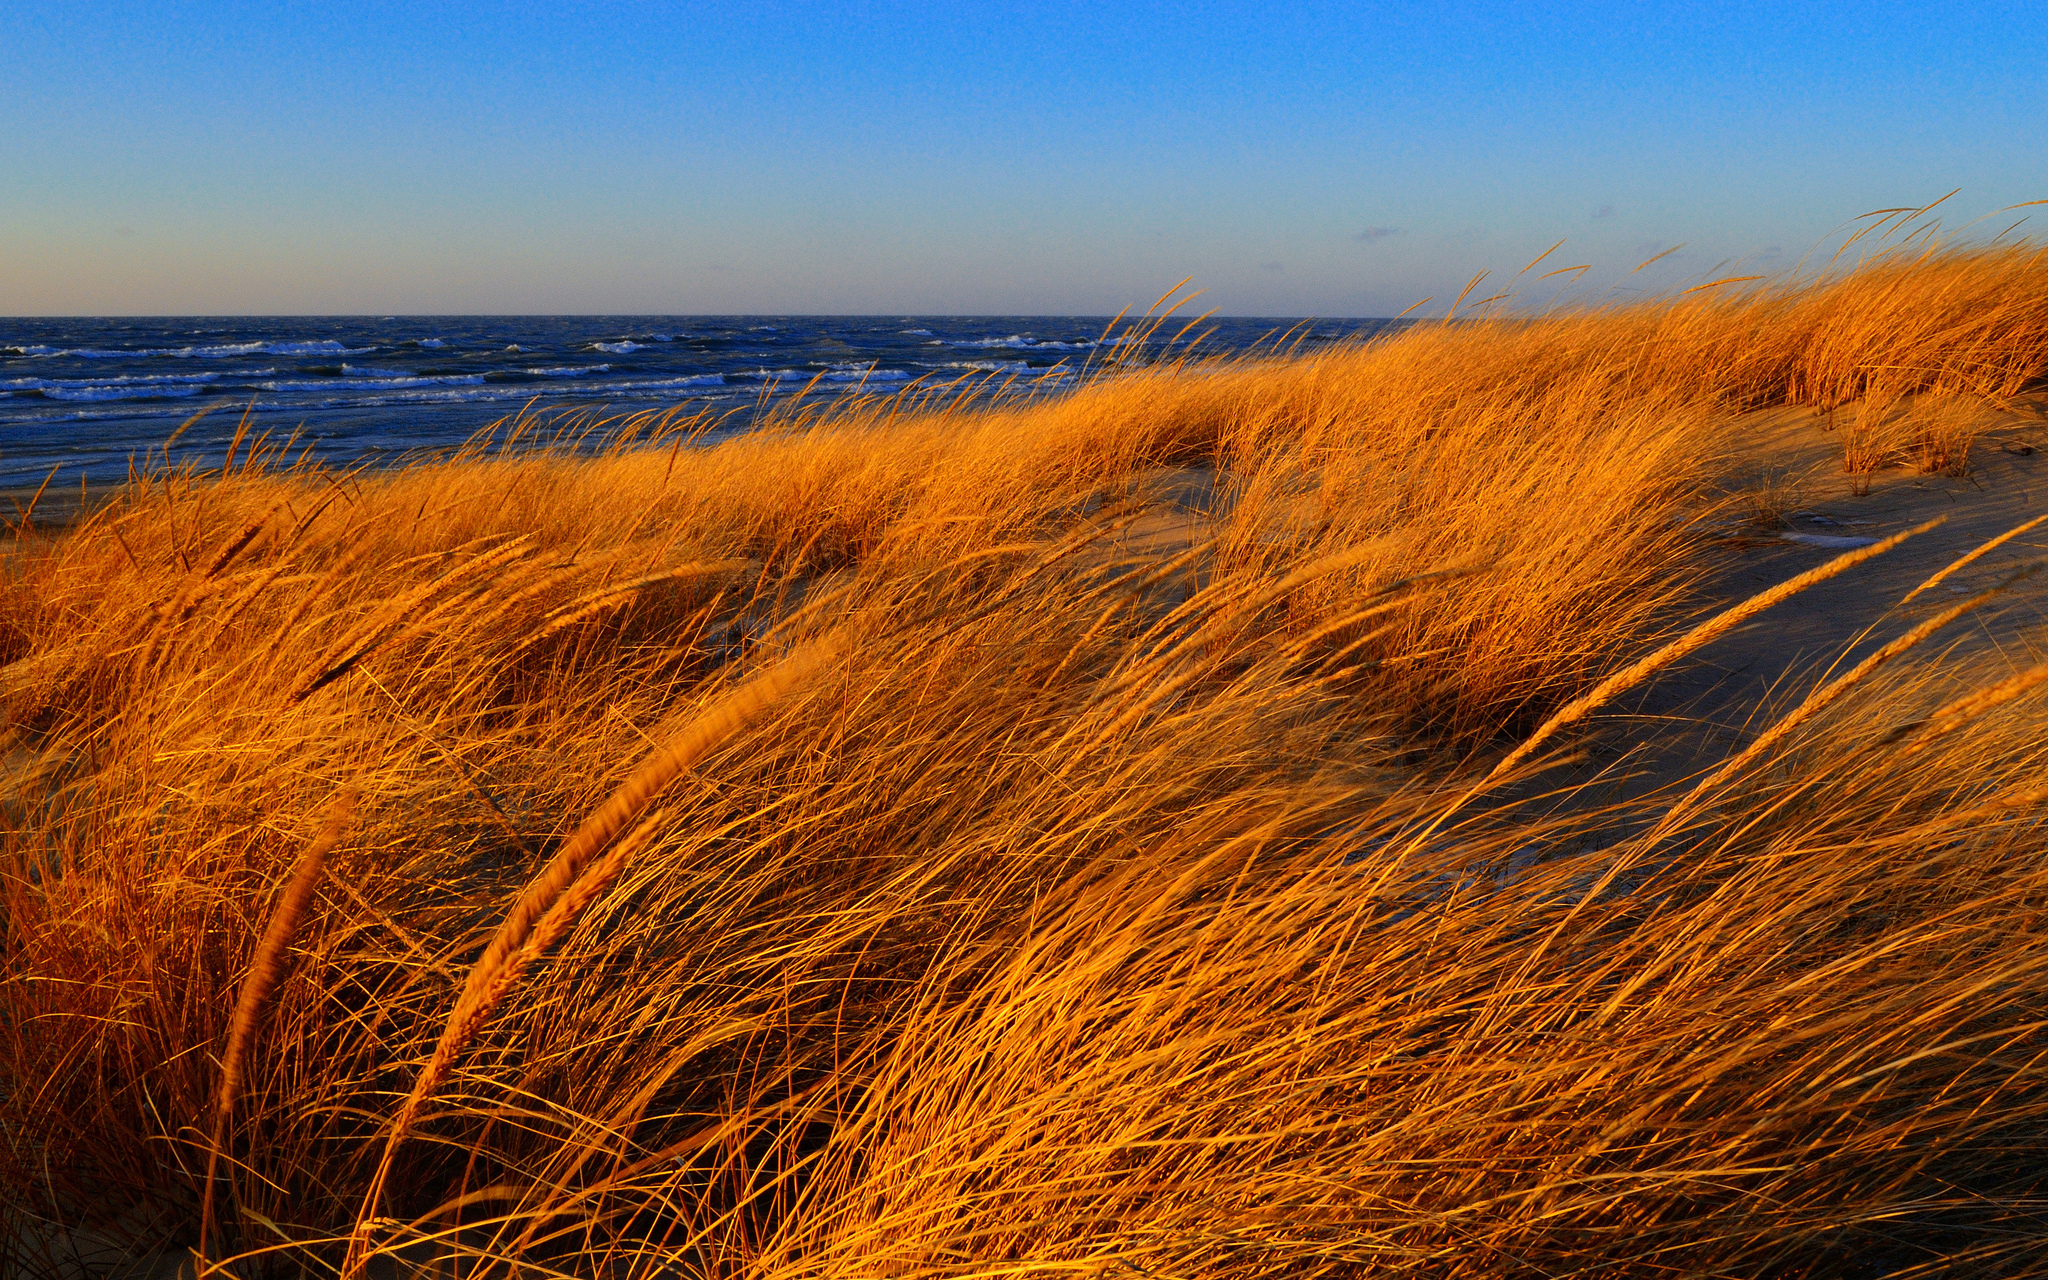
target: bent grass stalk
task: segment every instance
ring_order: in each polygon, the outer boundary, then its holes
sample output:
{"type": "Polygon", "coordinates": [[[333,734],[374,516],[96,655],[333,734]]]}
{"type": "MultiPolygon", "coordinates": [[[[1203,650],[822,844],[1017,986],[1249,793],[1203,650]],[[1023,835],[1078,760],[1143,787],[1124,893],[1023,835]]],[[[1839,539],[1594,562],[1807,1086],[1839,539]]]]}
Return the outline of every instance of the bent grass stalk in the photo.
{"type": "Polygon", "coordinates": [[[1954,730],[2048,681],[2048,661],[2022,671],[1998,683],[1955,700],[1939,708],[1928,717],[1896,726],[1880,740],[1880,745],[1888,745],[1916,732],[1923,736],[1908,752],[1920,750],[1933,738],[1954,730]]]}
{"type": "Polygon", "coordinates": [[[1553,736],[1641,682],[1786,599],[1888,551],[1912,537],[1939,526],[1946,517],[1938,517],[1864,548],[1850,551],[1804,573],[1757,594],[1703,622],[1684,635],[1602,681],[1593,690],[1561,707],[1481,779],[1466,800],[1517,768],[1553,736]]]}
{"type": "MultiPolygon", "coordinates": [[[[1927,619],[1875,650],[1848,672],[1812,691],[1799,705],[1761,733],[1750,744],[1695,785],[1671,807],[1642,842],[1644,848],[1652,847],[1675,827],[1700,799],[1737,775],[1886,664],[1914,648],[1956,620],[2002,593],[2016,582],[2039,571],[2040,565],[2022,568],[1995,587],[1976,594],[1927,619]]],[[[2015,535],[2017,530],[1996,538],[1956,561],[1928,581],[1936,582],[2015,535]]],[[[2004,686],[1984,692],[1995,696],[1986,707],[2022,692],[2032,684],[2021,677],[2005,683],[2017,686],[1999,698],[2004,686]]],[[[1889,743],[1900,736],[1896,730],[1881,741],[1889,743]]],[[[1925,583],[1912,594],[1926,589],[1925,583]]]]}
{"type": "Polygon", "coordinates": [[[349,1243],[340,1280],[354,1280],[368,1260],[367,1235],[378,1214],[394,1155],[406,1137],[422,1103],[444,1079],[456,1057],[511,988],[519,972],[537,951],[569,929],[575,918],[617,874],[631,850],[606,863],[611,873],[590,893],[573,892],[588,862],[693,762],[753,722],[837,655],[837,637],[826,637],[784,659],[715,702],[668,744],[650,755],[604,805],[585,820],[509,911],[467,978],[436,1047],[395,1116],[349,1243]]]}
{"type": "Polygon", "coordinates": [[[647,588],[664,583],[742,571],[748,567],[748,562],[735,560],[686,565],[592,592],[555,610],[512,651],[515,655],[543,642],[554,635],[601,612],[623,606],[647,588]]]}
{"type": "Polygon", "coordinates": [[[212,1227],[217,1168],[228,1125],[242,1081],[242,1064],[255,1033],[256,1019],[282,973],[284,955],[320,880],[326,856],[344,833],[358,798],[356,790],[344,789],[331,804],[322,825],[293,868],[239,990],[230,1025],[215,1102],[202,1201],[200,1240],[197,1261],[202,1276],[208,1268],[204,1256],[213,1249],[212,1227]]]}
{"type": "Polygon", "coordinates": [[[1958,558],[1917,586],[1900,601],[1901,607],[1938,586],[1948,578],[2008,542],[2032,530],[2048,519],[2048,513],[2027,521],[1984,543],[1967,554],[1958,558]]]}
{"type": "MultiPolygon", "coordinates": [[[[1850,551],[1725,610],[1601,682],[1596,688],[1559,709],[1478,781],[1451,802],[1403,845],[1409,855],[1421,849],[1456,813],[1528,760],[1543,743],[1641,682],[1786,599],[1888,551],[1908,539],[1941,524],[1946,517],[1938,517],[1870,546],[1850,551]]],[[[1580,901],[1589,902],[1621,873],[1628,860],[1616,859],[1580,901]]]]}

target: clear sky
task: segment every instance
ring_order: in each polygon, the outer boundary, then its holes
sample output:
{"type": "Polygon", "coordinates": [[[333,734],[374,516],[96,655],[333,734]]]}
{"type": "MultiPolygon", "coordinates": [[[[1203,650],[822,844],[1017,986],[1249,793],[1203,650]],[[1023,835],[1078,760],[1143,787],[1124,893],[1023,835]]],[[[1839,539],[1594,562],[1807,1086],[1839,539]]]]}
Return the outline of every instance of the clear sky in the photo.
{"type": "Polygon", "coordinates": [[[1553,264],[1593,263],[1588,287],[1609,288],[1652,252],[1688,246],[1628,286],[1691,279],[1729,257],[1754,269],[1788,266],[1850,216],[1960,189],[1951,223],[2048,193],[2048,4],[1244,4],[395,4],[51,3],[0,4],[0,314],[629,313],[1111,313],[1191,276],[1225,315],[1388,315],[1435,294],[1434,312],[1480,268],[1508,274],[1560,237],[1553,264]]]}

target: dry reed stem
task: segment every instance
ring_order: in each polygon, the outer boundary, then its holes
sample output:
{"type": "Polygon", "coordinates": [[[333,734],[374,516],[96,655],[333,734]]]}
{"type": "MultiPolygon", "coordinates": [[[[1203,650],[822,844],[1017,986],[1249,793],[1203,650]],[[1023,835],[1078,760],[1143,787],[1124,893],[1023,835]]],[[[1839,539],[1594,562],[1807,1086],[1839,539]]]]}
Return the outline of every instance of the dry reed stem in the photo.
{"type": "MultiPolygon", "coordinates": [[[[2015,573],[1995,587],[1976,594],[1931,617],[1877,649],[1848,672],[1812,691],[1800,704],[1759,735],[1748,746],[1695,785],[1670,808],[1642,843],[1645,848],[1655,845],[1702,797],[1738,774],[1889,661],[1914,648],[1957,619],[1976,609],[2040,567],[2032,566],[2015,573]]],[[[2043,517],[1984,543],[1928,579],[1914,594],[1943,579],[2035,523],[2043,517]]]]}
{"type": "Polygon", "coordinates": [[[2044,662],[1997,683],[1946,704],[1927,717],[1895,726],[1880,741],[1880,745],[1890,744],[1917,732],[1924,732],[1924,739],[1911,749],[1917,751],[1923,747],[1927,739],[1949,732],[2048,681],[2048,662],[2044,662]]]}
{"type": "Polygon", "coordinates": [[[627,867],[633,857],[653,836],[666,813],[656,810],[617,843],[585,873],[578,877],[535,925],[527,939],[508,956],[472,1004],[467,1025],[451,1025],[450,1042],[458,1046],[468,1042],[517,981],[520,973],[571,929],[587,907],[597,900],[627,867]]]}
{"type": "Polygon", "coordinates": [[[1692,653],[1787,598],[1888,551],[1908,539],[1942,524],[1946,517],[1938,517],[1868,547],[1851,551],[1756,595],[1724,611],[1600,683],[1593,690],[1560,708],[1492,769],[1474,788],[1475,794],[1525,761],[1545,742],[1562,730],[1662,669],[1692,653]]]}
{"type": "MultiPolygon", "coordinates": [[[[1477,782],[1463,792],[1406,842],[1407,850],[1421,849],[1458,811],[1528,759],[1549,738],[1656,673],[1787,598],[1892,549],[1909,538],[1940,525],[1946,517],[1938,517],[1871,546],[1846,553],[1729,608],[1600,683],[1593,690],[1559,709],[1477,782]]],[[[1582,900],[1589,901],[1619,874],[1623,861],[1616,861],[1582,900]]]]}
{"type": "Polygon", "coordinates": [[[2048,800],[2048,787],[2017,788],[1995,795],[1990,799],[1962,811],[1944,815],[1936,822],[1928,825],[1944,829],[1952,829],[1965,826],[1979,819],[2014,809],[2030,808],[2048,800]]]}
{"type": "Polygon", "coordinates": [[[584,821],[507,914],[477,963],[472,967],[435,1049],[394,1118],[350,1240],[340,1280],[355,1280],[366,1261],[367,1226],[378,1217],[383,1191],[396,1150],[406,1137],[422,1103],[445,1077],[459,1052],[509,990],[534,938],[536,921],[564,931],[574,918],[548,914],[572,888],[590,860],[691,764],[766,713],[779,700],[837,655],[839,637],[831,636],[804,647],[719,699],[665,746],[653,752],[598,810],[584,821]]]}
{"type": "Polygon", "coordinates": [[[1669,809],[1640,843],[1644,850],[1654,846],[1689,814],[1700,800],[1737,775],[1888,662],[1915,647],[1946,626],[1996,596],[2004,586],[1974,595],[1925,621],[1877,649],[1848,672],[1811,692],[1800,704],[1756,737],[1750,744],[1695,785],[1669,809]]]}
{"type": "Polygon", "coordinates": [[[592,592],[555,610],[511,652],[516,655],[577,623],[605,610],[622,606],[646,588],[663,583],[745,570],[751,562],[743,560],[724,560],[686,565],[592,592]]]}
{"type": "MultiPolygon", "coordinates": [[[[1082,745],[1069,751],[1060,772],[1062,777],[1094,758],[1096,750],[1140,721],[1152,709],[1167,702],[1208,673],[1205,664],[1198,663],[1169,678],[1160,678],[1175,660],[1207,647],[1234,623],[1251,616],[1308,582],[1364,564],[1378,554],[1378,549],[1369,545],[1345,549],[1298,568],[1278,581],[1262,585],[1239,599],[1227,601],[1208,621],[1164,647],[1163,651],[1120,675],[1112,689],[1121,695],[1149,681],[1151,688],[1142,696],[1131,700],[1120,713],[1082,745]]],[[[1368,599],[1401,592],[1414,583],[1440,575],[1430,574],[1401,579],[1367,595],[1368,599]]],[[[1444,570],[1444,576],[1459,576],[1477,569],[1444,570]]]]}
{"type": "Polygon", "coordinates": [[[232,1110],[241,1085],[243,1060],[254,1035],[257,1016],[283,972],[283,956],[320,881],[326,856],[340,839],[358,799],[358,792],[348,787],[331,802],[321,828],[300,855],[286,883],[238,992],[216,1094],[202,1206],[199,1265],[204,1269],[204,1253],[211,1249],[212,1207],[218,1161],[232,1110]]]}
{"type": "Polygon", "coordinates": [[[345,642],[346,656],[336,660],[290,695],[289,702],[299,702],[345,675],[361,660],[393,638],[396,629],[406,622],[413,610],[439,591],[464,579],[499,567],[527,553],[532,541],[531,534],[510,539],[498,547],[462,562],[382,608],[357,631],[358,638],[345,642]]]}
{"type": "Polygon", "coordinates": [[[2048,513],[2027,521],[1988,541],[1966,555],[1952,562],[1923,582],[1900,601],[1901,607],[1921,595],[1939,585],[1948,578],[2009,541],[2035,528],[2048,519],[2048,513]]]}

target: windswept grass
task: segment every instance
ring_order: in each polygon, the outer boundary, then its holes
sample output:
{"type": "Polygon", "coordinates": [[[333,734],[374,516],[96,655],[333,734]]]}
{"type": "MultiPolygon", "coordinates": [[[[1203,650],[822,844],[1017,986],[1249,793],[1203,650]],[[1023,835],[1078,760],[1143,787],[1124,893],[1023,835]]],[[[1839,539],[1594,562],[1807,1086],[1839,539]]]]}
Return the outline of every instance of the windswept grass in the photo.
{"type": "Polygon", "coordinates": [[[2025,248],[1886,255],[1839,279],[1537,319],[1483,319],[1318,355],[1121,370],[1058,400],[900,414],[881,401],[703,448],[622,440],[599,456],[479,451],[386,474],[293,468],[258,448],[226,474],[143,478],[78,528],[11,549],[0,654],[15,778],[4,844],[0,1075],[11,1264],[56,1276],[83,1250],[181,1251],[219,1273],[694,1276],[1699,1275],[2026,1274],[2048,1242],[2048,969],[2041,679],[1976,686],[1932,663],[1871,666],[1675,807],[1531,804],[1532,774],[1691,623],[1727,416],[1753,407],[2010,397],[2048,371],[2048,258],[2025,248]]]}

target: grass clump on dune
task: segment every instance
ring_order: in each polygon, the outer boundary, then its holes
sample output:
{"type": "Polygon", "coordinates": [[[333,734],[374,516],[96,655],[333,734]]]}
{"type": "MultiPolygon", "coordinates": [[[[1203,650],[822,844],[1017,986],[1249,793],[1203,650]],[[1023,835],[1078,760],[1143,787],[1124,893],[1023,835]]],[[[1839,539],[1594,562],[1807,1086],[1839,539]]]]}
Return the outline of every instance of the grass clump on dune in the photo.
{"type": "Polygon", "coordinates": [[[619,446],[597,457],[479,452],[383,474],[288,467],[260,449],[222,475],[145,478],[72,531],[11,549],[1,673],[16,768],[5,845],[0,1041],[12,1262],[55,1274],[77,1250],[188,1251],[225,1272],[691,1275],[1815,1275],[2024,1272],[2040,1249],[2048,993],[2038,680],[1972,698],[1933,667],[1902,665],[1858,682],[1682,808],[1539,807],[1477,782],[1527,733],[1684,628],[1703,572],[1711,472],[1731,412],[1919,394],[2007,398],[2048,370],[2048,263],[2018,249],[1885,257],[1836,281],[1540,319],[1478,321],[1312,356],[1122,371],[1054,401],[903,415],[878,404],[701,448],[619,446]],[[1192,516],[1160,495],[1203,492],[1192,516]]]}

